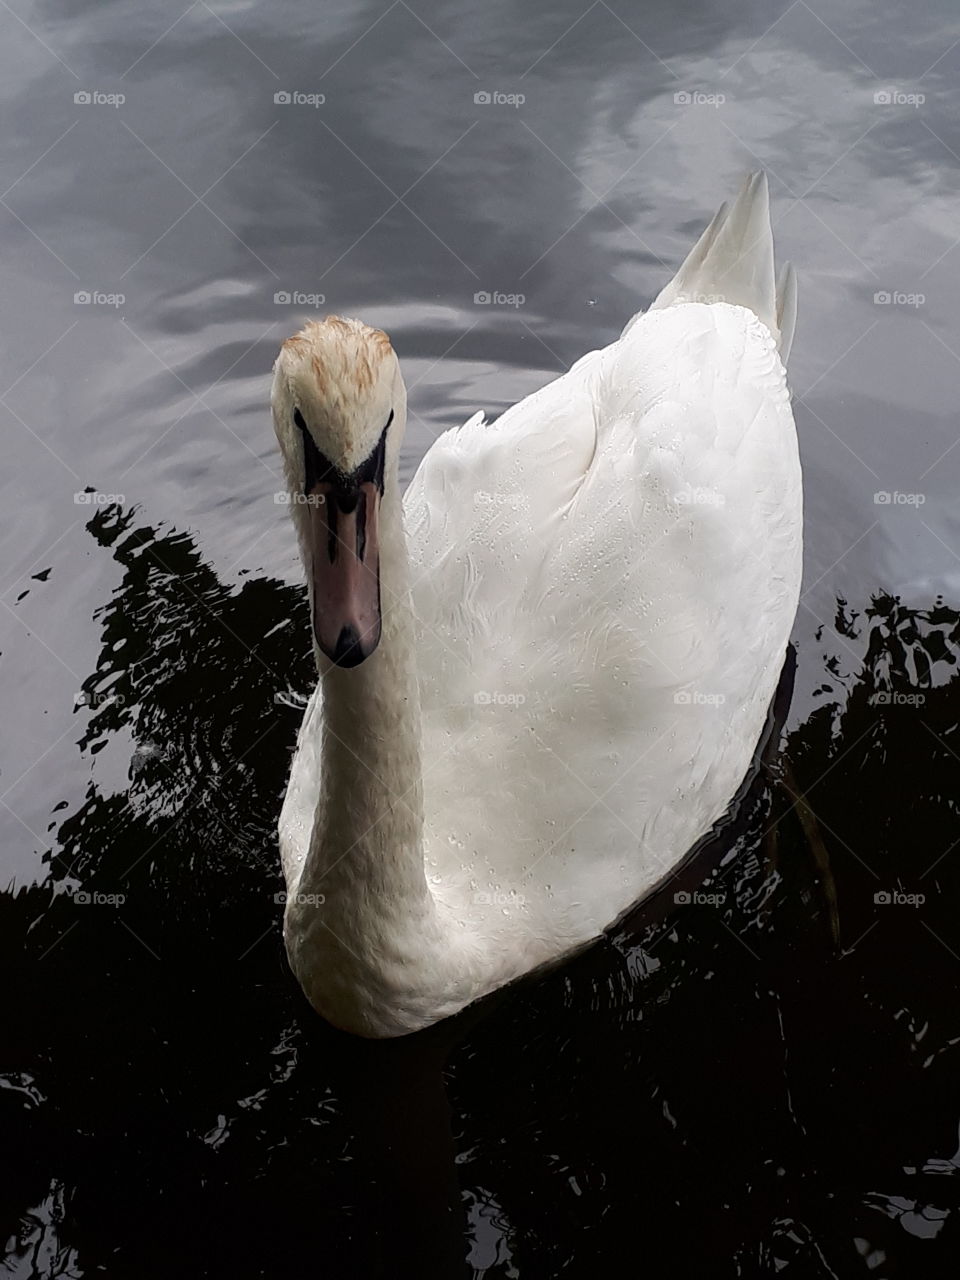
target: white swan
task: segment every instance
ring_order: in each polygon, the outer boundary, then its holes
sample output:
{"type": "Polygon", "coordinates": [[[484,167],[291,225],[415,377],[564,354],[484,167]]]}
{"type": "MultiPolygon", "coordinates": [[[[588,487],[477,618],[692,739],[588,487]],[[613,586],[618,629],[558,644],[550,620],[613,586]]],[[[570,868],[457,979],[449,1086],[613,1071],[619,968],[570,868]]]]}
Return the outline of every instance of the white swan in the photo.
{"type": "Polygon", "coordinates": [[[722,814],[747,770],[778,678],[798,599],[801,570],[801,474],[784,367],[796,315],[795,277],[788,266],[776,286],[766,180],[750,177],[729,211],[722,207],[673,280],[612,345],[584,356],[565,374],[487,425],[479,414],[436,440],[402,500],[397,470],[407,402],[399,365],[385,333],[332,316],[285,341],[276,364],[271,403],[309,588],[320,682],[304,716],[279,828],[287,895],[284,929],[288,959],[312,1005],[334,1025],[368,1037],[400,1036],[446,1017],[502,984],[595,938],[671,870],[722,814]]]}

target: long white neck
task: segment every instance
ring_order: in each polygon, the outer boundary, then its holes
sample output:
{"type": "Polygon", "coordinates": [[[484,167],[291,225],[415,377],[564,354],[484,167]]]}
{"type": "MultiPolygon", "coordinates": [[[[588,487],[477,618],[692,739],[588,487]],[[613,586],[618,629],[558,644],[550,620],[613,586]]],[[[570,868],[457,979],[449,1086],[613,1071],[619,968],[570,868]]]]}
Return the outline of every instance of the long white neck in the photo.
{"type": "Polygon", "coordinates": [[[409,592],[409,571],[397,474],[387,475],[380,513],[382,634],[377,650],[359,666],[345,670],[321,659],[323,721],[319,804],[310,848],[301,883],[305,892],[343,895],[355,886],[358,878],[377,883],[379,891],[407,911],[430,898],[423,871],[420,715],[413,618],[409,592]]]}
{"type": "Polygon", "coordinates": [[[310,845],[295,901],[288,904],[286,933],[291,962],[312,1003],[335,1023],[369,1034],[384,1034],[372,1024],[391,1007],[409,1006],[411,1000],[436,1001],[435,982],[443,982],[450,939],[424,875],[419,695],[413,618],[399,484],[395,465],[388,472],[380,513],[382,634],[377,650],[356,668],[343,669],[322,661],[322,729],[320,795],[310,845]]]}

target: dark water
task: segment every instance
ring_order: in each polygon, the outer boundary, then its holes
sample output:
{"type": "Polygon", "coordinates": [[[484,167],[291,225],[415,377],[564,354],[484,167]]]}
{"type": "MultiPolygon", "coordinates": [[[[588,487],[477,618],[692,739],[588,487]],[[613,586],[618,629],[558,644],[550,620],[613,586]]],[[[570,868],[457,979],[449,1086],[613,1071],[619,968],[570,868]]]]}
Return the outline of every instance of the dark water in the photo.
{"type": "Polygon", "coordinates": [[[916,9],[884,3],[488,4],[167,5],[15,3],[0,7],[4,295],[0,382],[4,430],[2,835],[0,1084],[3,1274],[18,1277],[711,1277],[955,1277],[960,1259],[960,827],[956,815],[960,761],[957,361],[960,18],[944,0],[916,9]],[[778,246],[801,270],[801,319],[791,370],[807,485],[806,587],[769,742],[734,815],[673,886],[584,956],[418,1038],[371,1046],[330,1031],[306,1006],[282,958],[275,822],[310,666],[304,598],[265,405],[277,343],[313,308],[283,294],[324,294],[316,309],[357,314],[391,332],[411,388],[407,475],[437,432],[482,406],[494,414],[615,333],[659,289],[718,202],[759,161],[770,173],[778,246]],[[480,291],[524,295],[522,304],[474,304],[480,291]],[[483,91],[526,101],[474,102],[483,91]],[[322,105],[273,98],[324,94],[322,105]]]}

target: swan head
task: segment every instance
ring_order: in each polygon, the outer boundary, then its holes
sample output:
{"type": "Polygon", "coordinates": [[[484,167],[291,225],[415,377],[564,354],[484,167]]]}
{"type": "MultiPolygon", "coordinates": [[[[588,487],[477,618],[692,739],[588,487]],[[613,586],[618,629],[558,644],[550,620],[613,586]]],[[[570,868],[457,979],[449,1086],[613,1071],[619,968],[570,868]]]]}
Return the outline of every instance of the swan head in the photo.
{"type": "Polygon", "coordinates": [[[310,323],[284,342],[274,368],[272,407],[274,426],[282,452],[290,500],[309,586],[313,631],[317,646],[330,662],[340,667],[356,667],[376,649],[381,633],[380,586],[380,507],[386,486],[394,482],[406,413],[405,391],[397,359],[387,335],[356,320],[332,316],[310,323]]]}

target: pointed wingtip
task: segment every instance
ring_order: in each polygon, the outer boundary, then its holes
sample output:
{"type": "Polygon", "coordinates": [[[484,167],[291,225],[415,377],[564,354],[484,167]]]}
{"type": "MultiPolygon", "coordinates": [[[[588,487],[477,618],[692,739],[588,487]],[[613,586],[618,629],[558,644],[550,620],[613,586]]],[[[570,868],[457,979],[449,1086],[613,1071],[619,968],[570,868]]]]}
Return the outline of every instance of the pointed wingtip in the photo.
{"type": "Polygon", "coordinates": [[[769,199],[769,186],[765,169],[759,168],[749,173],[744,180],[738,193],[738,200],[753,202],[758,196],[769,199]]]}
{"type": "Polygon", "coordinates": [[[770,226],[768,181],[764,170],[759,168],[746,176],[729,207],[724,203],[688,254],[675,276],[659,293],[649,309],[661,309],[679,301],[690,301],[694,295],[715,295],[714,299],[743,306],[753,311],[773,332],[776,328],[776,308],[777,304],[772,235],[770,226]]]}

